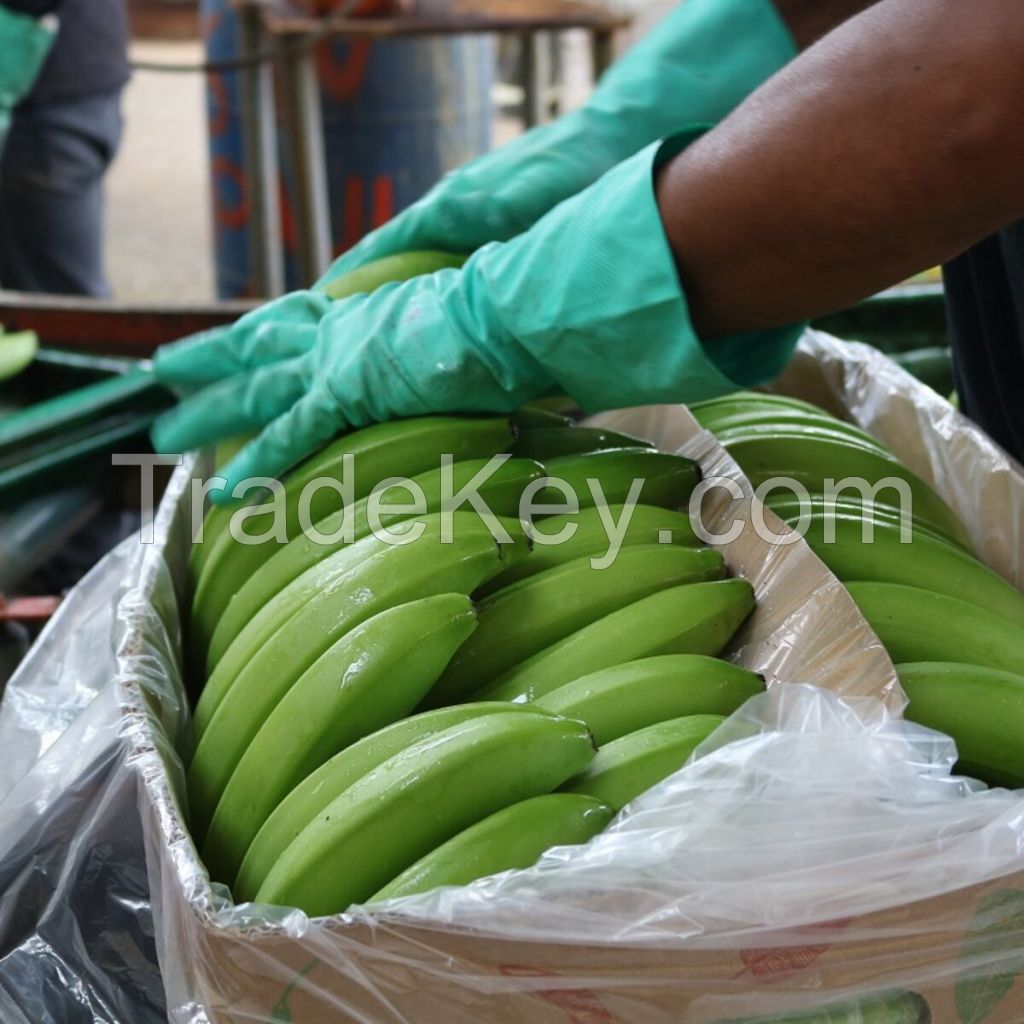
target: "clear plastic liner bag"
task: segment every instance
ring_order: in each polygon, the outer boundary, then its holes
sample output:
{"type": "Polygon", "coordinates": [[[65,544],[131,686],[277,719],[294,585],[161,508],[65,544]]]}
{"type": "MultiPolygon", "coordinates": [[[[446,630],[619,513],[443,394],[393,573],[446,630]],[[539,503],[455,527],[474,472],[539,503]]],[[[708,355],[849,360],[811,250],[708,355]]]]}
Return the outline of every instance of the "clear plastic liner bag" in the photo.
{"type": "MultiPolygon", "coordinates": [[[[955,752],[949,740],[897,719],[901,698],[889,661],[837,584],[801,543],[768,555],[744,532],[723,548],[728,564],[754,581],[761,605],[730,654],[738,661],[761,667],[772,684],[707,741],[692,764],[632,804],[608,831],[585,847],[550,851],[536,867],[405,900],[378,914],[356,907],[346,916],[312,920],[297,911],[233,905],[224,887],[211,886],[182,821],[182,766],[174,747],[188,738],[177,611],[183,596],[191,465],[177,472],[156,518],[154,545],[127,540],[71,596],[10,684],[0,719],[0,1019],[78,1021],[256,1021],[473,1022],[701,1024],[748,1019],[858,1021],[1008,1022],[1024,1019],[1024,799],[950,777],[955,752]]],[[[805,398],[831,394],[832,407],[869,426],[899,422],[906,436],[885,439],[935,454],[934,481],[961,512],[995,479],[1002,479],[1011,503],[1004,523],[995,492],[985,491],[1002,536],[1016,538],[1021,478],[1002,474],[1001,453],[954,418],[921,385],[877,372],[837,342],[811,335],[797,360],[821,359],[821,373],[804,366],[805,398]],[[953,432],[939,445],[918,436],[935,415],[953,432]],[[972,457],[943,462],[940,449],[962,446],[972,457]],[[899,409],[923,406],[910,422],[899,409]]],[[[731,459],[679,409],[625,411],[669,450],[688,449],[729,476],[731,459]]],[[[750,515],[750,498],[719,495],[709,508],[712,523],[750,515]]],[[[997,568],[1000,547],[978,545],[997,568]]]]}
{"type": "Polygon", "coordinates": [[[937,489],[964,523],[977,553],[994,569],[1020,588],[1024,588],[1024,468],[946,400],[872,346],[843,341],[819,331],[810,330],[804,333],[792,362],[774,384],[775,390],[817,403],[879,437],[915,472],[937,489]]]}

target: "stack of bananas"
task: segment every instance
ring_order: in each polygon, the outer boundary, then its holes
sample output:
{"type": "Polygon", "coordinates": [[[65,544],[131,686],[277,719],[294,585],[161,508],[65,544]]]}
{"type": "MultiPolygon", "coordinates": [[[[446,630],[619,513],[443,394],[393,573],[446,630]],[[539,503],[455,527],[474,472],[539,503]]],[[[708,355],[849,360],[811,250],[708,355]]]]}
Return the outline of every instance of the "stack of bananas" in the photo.
{"type": "Polygon", "coordinates": [[[801,514],[810,512],[806,541],[846,587],[893,659],[910,702],[906,717],[954,737],[960,757],[958,770],[994,785],[1024,786],[1024,606],[1023,595],[975,557],[961,523],[941,498],[875,438],[808,403],[773,395],[745,393],[696,405],[690,409],[704,428],[715,433],[756,487],[770,479],[788,477],[802,484],[811,495],[810,509],[802,509],[791,491],[777,490],[765,502],[785,523],[803,529],[801,514]],[[906,482],[911,498],[909,543],[902,543],[900,509],[891,490],[877,491],[871,506],[847,492],[830,504],[824,497],[825,480],[857,479],[871,486],[890,476],[906,482]],[[874,536],[864,531],[868,520],[874,536]]]}
{"type": "MultiPolygon", "coordinates": [[[[760,677],[716,658],[755,605],[750,584],[727,576],[720,554],[699,544],[683,508],[700,476],[695,464],[629,437],[581,427],[549,411],[529,407],[513,418],[428,417],[373,426],[341,438],[298,467],[284,480],[283,537],[248,545],[227,528],[229,511],[214,507],[204,522],[204,542],[193,547],[189,661],[201,688],[194,717],[196,743],[187,776],[190,829],[213,879],[231,886],[236,898],[298,907],[316,916],[345,910],[349,905],[470,881],[499,871],[530,866],[551,846],[582,843],[604,828],[621,806],[675,771],[724,717],[764,688],[760,677]],[[577,494],[581,511],[538,519],[534,531],[549,538],[572,533],[562,544],[531,542],[518,517],[523,490],[550,475],[577,494]],[[513,455],[477,489],[508,534],[501,544],[476,509],[443,515],[442,454],[452,454],[454,488],[467,484],[494,454],[513,455]],[[426,512],[386,504],[381,523],[408,543],[390,544],[375,527],[369,492],[382,480],[412,477],[426,496],[426,512]],[[593,566],[609,550],[608,521],[619,523],[636,481],[643,483],[617,555],[604,569],[593,566]],[[305,489],[313,479],[342,476],[345,456],[354,459],[355,485],[348,508],[335,488],[305,489]],[[608,505],[600,506],[591,482],[597,482],[608,505]]],[[[246,533],[265,533],[275,513],[247,509],[246,533]]],[[[536,503],[565,503],[564,492],[542,481],[536,503]]]]}

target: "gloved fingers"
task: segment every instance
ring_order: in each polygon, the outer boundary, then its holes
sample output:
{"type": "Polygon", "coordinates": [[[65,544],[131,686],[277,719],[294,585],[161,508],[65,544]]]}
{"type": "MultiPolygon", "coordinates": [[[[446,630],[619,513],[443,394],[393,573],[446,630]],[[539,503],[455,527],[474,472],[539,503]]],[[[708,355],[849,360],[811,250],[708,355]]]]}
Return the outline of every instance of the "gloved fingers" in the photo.
{"type": "Polygon", "coordinates": [[[307,360],[301,357],[286,362],[260,368],[210,385],[158,418],[152,429],[153,448],[162,453],[182,452],[263,427],[294,405],[305,395],[308,383],[307,360]]]}
{"type": "Polygon", "coordinates": [[[160,348],[154,356],[154,373],[162,383],[184,390],[191,390],[255,368],[302,355],[314,346],[319,322],[331,307],[330,297],[314,292],[296,292],[275,300],[248,313],[233,325],[205,331],[160,348]]]}
{"type": "Polygon", "coordinates": [[[236,486],[253,477],[279,478],[300,461],[321,447],[349,426],[332,402],[317,388],[298,401],[286,412],[271,422],[259,436],[247,445],[221,472],[226,479],[223,491],[212,495],[214,502],[225,503],[236,486]]]}

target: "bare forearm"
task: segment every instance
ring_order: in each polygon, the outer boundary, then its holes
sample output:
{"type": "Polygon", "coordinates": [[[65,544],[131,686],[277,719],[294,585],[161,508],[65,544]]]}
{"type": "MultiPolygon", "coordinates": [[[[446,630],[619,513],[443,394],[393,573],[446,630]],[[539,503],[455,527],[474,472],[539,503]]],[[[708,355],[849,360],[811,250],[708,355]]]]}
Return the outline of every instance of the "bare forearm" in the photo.
{"type": "Polygon", "coordinates": [[[850,18],[874,4],[877,0],[773,0],[774,5],[785,22],[800,49],[806,48],[850,18]]]}
{"type": "Polygon", "coordinates": [[[836,309],[961,252],[970,244],[1024,214],[1024,135],[1019,100],[1024,84],[1019,54],[1024,51],[1022,0],[881,0],[873,8],[847,22],[760,89],[720,126],[663,168],[658,184],[659,203],[698,331],[706,337],[779,325],[836,309]]]}

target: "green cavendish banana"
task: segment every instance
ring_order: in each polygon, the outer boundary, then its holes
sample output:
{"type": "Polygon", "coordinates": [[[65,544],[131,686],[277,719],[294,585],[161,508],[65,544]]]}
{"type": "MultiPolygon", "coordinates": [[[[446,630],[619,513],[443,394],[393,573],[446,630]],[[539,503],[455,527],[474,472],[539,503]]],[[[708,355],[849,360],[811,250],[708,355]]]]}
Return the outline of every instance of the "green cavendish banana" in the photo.
{"type": "Polygon", "coordinates": [[[391,880],[432,850],[482,819],[512,804],[553,790],[585,768],[595,754],[592,739],[583,723],[531,714],[498,714],[465,722],[399,753],[350,786],[312,822],[286,850],[258,890],[256,902],[298,907],[311,916],[332,914],[369,899],[391,880]]]}
{"type": "MultiPolygon", "coordinates": [[[[696,463],[689,459],[648,448],[633,447],[593,452],[549,459],[545,465],[549,477],[563,482],[578,499],[579,507],[627,502],[635,480],[642,481],[642,490],[634,500],[646,504],[678,509],[686,506],[693,491],[700,480],[700,470],[696,463]]],[[[538,493],[534,505],[565,506],[566,494],[559,486],[549,486],[538,493]]]]}
{"type": "Polygon", "coordinates": [[[436,707],[460,701],[535,654],[601,618],[656,592],[687,583],[724,579],[725,569],[721,554],[711,549],[639,545],[624,548],[608,568],[594,569],[588,556],[549,570],[503,589],[479,605],[479,629],[461,648],[427,698],[426,706],[436,707]]]}
{"type": "Polygon", "coordinates": [[[805,410],[782,407],[748,406],[741,405],[698,412],[695,417],[703,428],[717,435],[740,431],[763,432],[780,429],[806,428],[812,431],[821,430],[847,437],[856,442],[888,454],[889,450],[884,444],[860,428],[824,413],[813,413],[805,410]]]}
{"type": "Polygon", "coordinates": [[[247,444],[258,436],[254,431],[222,440],[215,446],[213,463],[216,472],[222,470],[247,444]]]}
{"type": "MultiPolygon", "coordinates": [[[[340,438],[287,474],[282,481],[285,495],[280,518],[285,537],[294,538],[302,532],[299,514],[300,498],[307,493],[309,522],[318,523],[341,507],[342,499],[337,489],[330,486],[312,487],[316,480],[343,480],[345,456],[354,456],[354,501],[367,496],[382,479],[395,476],[418,474],[439,466],[442,454],[450,454],[455,461],[489,457],[507,449],[514,439],[511,422],[498,416],[474,419],[436,416],[377,424],[340,438]]],[[[202,665],[216,624],[232,596],[257,569],[282,546],[275,539],[258,543],[242,543],[228,530],[221,531],[206,559],[194,593],[190,626],[190,645],[194,648],[197,665],[202,665]]],[[[267,535],[277,521],[272,510],[247,518],[241,533],[251,538],[267,535]]]]}
{"type": "Polygon", "coordinates": [[[213,815],[203,850],[203,859],[212,877],[230,885],[253,838],[274,808],[300,782],[341,749],[407,715],[420,702],[457,649],[475,629],[476,616],[468,596],[451,594],[431,597],[396,606],[374,616],[341,638],[311,666],[283,697],[259,729],[234,770],[213,815]]]}
{"type": "Polygon", "coordinates": [[[27,330],[6,334],[0,326],[0,381],[5,381],[16,376],[28,367],[36,357],[39,346],[39,340],[35,331],[27,330]]]}
{"type": "MultiPolygon", "coordinates": [[[[346,546],[369,535],[373,525],[369,520],[369,498],[363,498],[348,509],[351,542],[343,538],[346,510],[340,510],[315,525],[320,537],[303,533],[275,551],[239,588],[219,619],[209,646],[206,665],[207,674],[211,673],[224,653],[243,629],[273,597],[309,569],[346,546]]],[[[545,474],[539,463],[521,459],[508,459],[477,487],[477,493],[498,516],[517,516],[521,494],[527,485],[545,474]]],[[[423,515],[440,511],[442,504],[442,469],[436,468],[409,480],[422,490],[426,504],[423,515]]],[[[481,459],[455,463],[451,469],[451,491],[456,494],[489,465],[489,460],[481,459]]],[[[385,527],[412,518],[416,513],[399,511],[382,514],[381,521],[385,527]]],[[[411,495],[402,487],[387,494],[399,509],[411,501],[411,495]]]]}
{"type": "Polygon", "coordinates": [[[191,825],[196,838],[201,840],[220,795],[248,745],[284,694],[331,645],[360,623],[394,605],[437,594],[472,592],[481,582],[496,574],[510,557],[516,557],[511,548],[499,546],[486,530],[457,532],[453,544],[438,543],[438,535],[428,530],[414,544],[384,550],[336,581],[334,586],[304,604],[263,646],[253,651],[245,666],[223,694],[198,742],[187,776],[191,825]]]}
{"type": "Polygon", "coordinates": [[[518,432],[535,429],[570,427],[576,426],[573,418],[556,411],[547,409],[541,406],[528,404],[521,407],[511,414],[512,421],[518,432]]]}
{"type": "Polygon", "coordinates": [[[370,902],[377,902],[419,894],[444,886],[465,886],[479,879],[511,870],[531,868],[551,847],[585,844],[608,825],[614,816],[613,810],[601,801],[579,794],[555,793],[536,797],[510,806],[471,826],[418,861],[378,892],[370,902]]]}
{"type": "MultiPolygon", "coordinates": [[[[866,505],[849,495],[826,503],[824,495],[809,495],[809,500],[802,509],[799,499],[789,491],[781,490],[766,496],[765,505],[787,523],[794,524],[798,522],[803,511],[809,512],[809,519],[836,518],[846,518],[859,522],[866,517],[878,523],[882,523],[901,528],[904,521],[904,514],[897,506],[878,501],[866,505]]],[[[970,549],[946,534],[940,532],[919,518],[909,513],[906,517],[912,538],[920,534],[954,545],[959,549],[973,554],[970,549]]]]}
{"type": "Polygon", "coordinates": [[[617,812],[633,800],[683,767],[696,747],[724,721],[723,717],[715,715],[695,715],[661,722],[620,738],[601,748],[585,770],[562,787],[563,791],[590,795],[610,805],[617,812]]]}
{"type": "Polygon", "coordinates": [[[1017,673],[1024,665],[1024,630],[987,610],[963,600],[919,588],[892,583],[850,582],[847,587],[854,600],[895,663],[926,661],[954,661],[1017,673]]]}
{"type": "MultiPolygon", "coordinates": [[[[237,506],[217,506],[211,505],[203,519],[202,541],[193,544],[190,552],[189,569],[190,587],[193,591],[201,573],[208,553],[213,549],[220,534],[228,527],[233,513],[237,510],[237,506]]],[[[214,463],[215,471],[220,471],[256,434],[248,433],[224,440],[217,445],[214,452],[214,463]]]]}
{"type": "MultiPolygon", "coordinates": [[[[871,487],[888,478],[905,481],[913,503],[913,513],[963,544],[969,544],[965,531],[953,512],[931,487],[896,460],[858,446],[804,435],[793,431],[780,431],[772,435],[755,437],[728,443],[725,447],[739,464],[755,488],[767,480],[782,477],[794,478],[813,493],[824,493],[825,480],[859,479],[871,487]]],[[[889,488],[886,494],[896,495],[896,490],[889,488]]]]}
{"type": "Polygon", "coordinates": [[[622,737],[667,720],[697,715],[730,715],[750,698],[764,691],[764,683],[758,675],[723,660],[705,656],[682,654],[645,658],[591,674],[559,687],[526,706],[542,708],[562,716],[583,721],[588,725],[599,748],[622,737]]]}
{"type": "Polygon", "coordinates": [[[544,714],[530,705],[493,702],[461,705],[418,714],[377,731],[339,752],[299,783],[277,806],[257,833],[246,854],[232,888],[237,901],[252,901],[269,872],[288,847],[330,804],[353,784],[392,757],[456,725],[495,714],[528,712],[544,714]]]}
{"type": "Polygon", "coordinates": [[[781,411],[794,410],[821,416],[831,415],[824,408],[803,400],[781,395],[762,392],[743,391],[689,405],[690,412],[701,422],[708,416],[719,415],[761,409],[781,411]]]}
{"type": "MultiPolygon", "coordinates": [[[[320,601],[324,595],[335,595],[348,584],[351,573],[365,565],[393,564],[390,559],[382,563],[375,562],[376,556],[396,548],[386,537],[371,535],[337,552],[304,573],[266,603],[248,622],[221,657],[206,681],[193,715],[193,726],[196,737],[200,738],[233,682],[280,629],[309,604],[320,601]]],[[[392,537],[404,540],[421,522],[426,527],[423,536],[414,542],[436,545],[441,541],[444,523],[440,515],[436,513],[395,524],[389,529],[392,537]]],[[[505,562],[510,565],[526,556],[529,545],[517,520],[499,519],[500,523],[514,541],[512,546],[505,546],[505,562]]],[[[458,537],[468,539],[470,534],[491,536],[489,526],[474,513],[455,512],[451,521],[458,537]]]]}
{"type": "Polygon", "coordinates": [[[716,655],[724,648],[755,605],[752,587],[743,579],[690,584],[665,590],[636,602],[597,621],[521,663],[476,694],[472,699],[531,701],[584,675],[649,656],[677,653],[716,655]]]}
{"type": "Polygon", "coordinates": [[[917,662],[897,665],[897,671],[910,703],[904,715],[907,719],[951,736],[956,742],[959,758],[957,771],[993,785],[1017,788],[1024,786],[1024,744],[1020,741],[1024,730],[1024,675],[966,664],[939,662],[917,662]]]}
{"type": "Polygon", "coordinates": [[[516,582],[582,557],[605,557],[613,546],[609,536],[621,536],[621,547],[637,544],[667,544],[697,546],[701,544],[686,513],[643,504],[630,507],[620,504],[611,504],[604,508],[594,507],[582,509],[577,513],[549,516],[532,522],[527,530],[535,543],[530,557],[511,567],[480,590],[479,597],[487,596],[516,582]],[[562,530],[573,529],[572,535],[562,540],[562,530]],[[558,543],[545,543],[548,539],[558,543]]]}
{"type": "Polygon", "coordinates": [[[367,294],[386,284],[408,280],[412,278],[444,269],[461,267],[468,257],[441,251],[425,250],[395,254],[361,265],[322,287],[323,292],[333,299],[338,300],[360,294],[367,294]]]}
{"type": "Polygon", "coordinates": [[[513,456],[545,462],[550,459],[611,449],[650,447],[649,442],[610,430],[582,427],[539,427],[520,430],[519,435],[511,449],[513,456]]]}
{"type": "Polygon", "coordinates": [[[832,525],[833,532],[831,539],[822,520],[812,522],[803,537],[811,548],[840,580],[903,584],[917,587],[964,600],[995,613],[1024,629],[1024,595],[978,560],[950,544],[919,533],[909,544],[901,544],[899,527],[876,523],[872,543],[864,543],[863,522],[837,518],[832,525]]]}
{"type": "Polygon", "coordinates": [[[837,428],[827,420],[820,424],[802,423],[759,423],[724,427],[714,432],[721,444],[726,447],[747,440],[754,440],[760,438],[772,438],[783,432],[789,436],[807,437],[844,446],[850,446],[876,453],[884,458],[895,459],[890,450],[869,435],[863,437],[837,428]]]}

